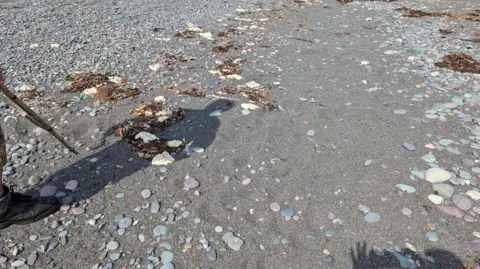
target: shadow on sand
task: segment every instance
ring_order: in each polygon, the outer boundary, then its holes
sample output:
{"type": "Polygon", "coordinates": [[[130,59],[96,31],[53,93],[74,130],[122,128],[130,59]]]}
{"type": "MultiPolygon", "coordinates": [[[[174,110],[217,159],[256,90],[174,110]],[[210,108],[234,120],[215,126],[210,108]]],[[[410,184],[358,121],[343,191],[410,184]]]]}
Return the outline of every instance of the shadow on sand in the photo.
{"type": "Polygon", "coordinates": [[[373,249],[369,251],[368,250],[366,242],[362,243],[358,242],[355,251],[352,247],[350,251],[353,269],[396,269],[407,268],[411,269],[416,268],[441,269],[439,268],[452,269],[472,269],[478,267],[466,267],[455,254],[445,250],[439,249],[430,249],[425,251],[423,257],[407,249],[402,249],[403,255],[395,251],[384,251],[384,255],[378,255],[373,249]]]}
{"type": "MultiPolygon", "coordinates": [[[[88,198],[104,189],[106,185],[115,184],[124,178],[129,176],[151,165],[151,161],[139,157],[133,152],[130,144],[122,140],[118,140],[112,144],[64,168],[57,171],[53,174],[41,185],[53,185],[59,188],[57,190],[63,191],[67,182],[71,180],[77,180],[79,183],[78,187],[74,193],[75,200],[88,198]],[[93,163],[91,159],[98,159],[93,163]]],[[[216,100],[208,105],[205,109],[197,110],[185,109],[185,118],[181,121],[167,128],[163,131],[159,133],[155,133],[158,137],[173,140],[185,140],[186,144],[193,142],[193,146],[205,148],[211,145],[215,139],[217,131],[220,126],[220,120],[216,117],[210,115],[213,111],[220,110],[224,112],[232,108],[233,104],[224,100],[216,100]]],[[[188,157],[188,154],[179,154],[174,157],[177,160],[188,157]]],[[[112,129],[106,132],[104,136],[109,136],[113,135],[112,129]]],[[[72,202],[65,198],[65,203],[72,202]]]]}

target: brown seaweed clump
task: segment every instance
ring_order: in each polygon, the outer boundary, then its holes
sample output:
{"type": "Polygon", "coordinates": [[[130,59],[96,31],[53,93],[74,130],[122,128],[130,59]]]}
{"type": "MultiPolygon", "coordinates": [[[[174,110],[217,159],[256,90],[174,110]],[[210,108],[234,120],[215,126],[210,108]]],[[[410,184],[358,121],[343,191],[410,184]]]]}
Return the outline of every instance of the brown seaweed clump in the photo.
{"type": "Polygon", "coordinates": [[[442,62],[435,63],[435,66],[442,68],[447,68],[459,72],[466,72],[471,73],[480,74],[480,63],[471,56],[467,55],[463,53],[457,53],[453,54],[450,54],[443,57],[442,62]]]}

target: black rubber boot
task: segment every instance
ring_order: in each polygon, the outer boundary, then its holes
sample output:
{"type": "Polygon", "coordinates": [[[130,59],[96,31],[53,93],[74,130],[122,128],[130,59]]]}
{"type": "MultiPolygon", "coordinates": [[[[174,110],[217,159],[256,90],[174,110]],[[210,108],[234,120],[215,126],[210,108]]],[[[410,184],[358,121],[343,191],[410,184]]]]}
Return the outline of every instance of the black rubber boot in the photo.
{"type": "Polygon", "coordinates": [[[37,197],[29,196],[14,192],[12,187],[10,190],[4,186],[4,196],[0,198],[0,229],[4,229],[12,225],[23,225],[32,223],[42,219],[57,211],[61,205],[59,201],[56,197],[37,197]]]}

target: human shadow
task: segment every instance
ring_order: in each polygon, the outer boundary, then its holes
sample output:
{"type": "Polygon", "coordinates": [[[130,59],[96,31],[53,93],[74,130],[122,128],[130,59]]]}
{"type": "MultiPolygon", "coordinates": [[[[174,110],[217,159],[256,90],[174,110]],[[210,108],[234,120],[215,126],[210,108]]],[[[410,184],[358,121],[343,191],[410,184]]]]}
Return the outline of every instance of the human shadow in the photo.
{"type": "Polygon", "coordinates": [[[467,269],[466,268],[455,254],[443,249],[430,249],[425,251],[425,255],[421,255],[408,249],[402,249],[401,253],[394,250],[383,250],[378,254],[379,250],[375,251],[372,249],[368,252],[367,243],[365,242],[361,243],[357,241],[356,250],[351,247],[350,252],[351,258],[353,265],[352,269],[396,269],[405,268],[409,269],[424,268],[432,269],[437,268],[467,269]]]}
{"type": "MultiPolygon", "coordinates": [[[[53,185],[57,187],[59,191],[64,191],[66,183],[72,180],[78,181],[78,186],[74,193],[62,199],[64,203],[70,203],[74,200],[87,199],[101,191],[108,185],[114,184],[138,171],[146,168],[151,165],[151,160],[139,158],[132,149],[131,145],[118,137],[118,140],[112,144],[105,147],[100,145],[101,150],[86,157],[68,166],[53,173],[40,187],[40,196],[42,193],[42,187],[49,185],[53,185]]],[[[216,100],[203,109],[198,110],[192,109],[184,109],[185,115],[184,119],[174,124],[155,134],[160,138],[172,140],[184,140],[186,144],[190,143],[196,147],[207,148],[212,144],[216,137],[216,133],[220,126],[220,121],[218,117],[209,115],[218,110],[224,112],[234,107],[231,102],[224,100],[216,100]]],[[[174,155],[174,159],[178,160],[188,157],[190,154],[181,153],[174,155]]],[[[105,137],[113,136],[113,127],[104,134],[105,137]]],[[[106,142],[103,137],[101,141],[106,142]]]]}

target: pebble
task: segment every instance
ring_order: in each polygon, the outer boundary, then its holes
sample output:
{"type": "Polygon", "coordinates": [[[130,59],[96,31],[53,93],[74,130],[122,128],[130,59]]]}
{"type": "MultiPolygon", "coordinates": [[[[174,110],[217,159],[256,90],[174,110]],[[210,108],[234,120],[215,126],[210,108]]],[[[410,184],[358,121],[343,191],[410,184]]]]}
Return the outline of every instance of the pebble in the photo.
{"type": "Polygon", "coordinates": [[[322,259],[323,261],[329,263],[333,263],[333,257],[330,255],[324,255],[322,259]]]}
{"type": "Polygon", "coordinates": [[[426,171],[426,175],[425,176],[426,180],[432,183],[440,183],[449,180],[451,177],[450,173],[447,171],[441,168],[431,168],[426,171]]]}
{"type": "Polygon", "coordinates": [[[454,190],[455,189],[451,186],[447,184],[441,183],[437,183],[439,184],[433,184],[433,190],[437,192],[440,196],[442,196],[447,199],[452,197],[454,190]]]}
{"type": "Polygon", "coordinates": [[[364,220],[369,223],[373,223],[378,222],[381,218],[378,214],[373,212],[371,212],[367,213],[364,217],[364,220]]]}
{"type": "Polygon", "coordinates": [[[222,115],[222,110],[216,110],[217,111],[213,111],[211,114],[210,112],[210,116],[214,117],[218,117],[222,115]]]}
{"type": "Polygon", "coordinates": [[[280,212],[282,216],[286,217],[290,217],[294,215],[294,211],[291,209],[287,209],[289,208],[281,210],[281,212],[280,212]]]}
{"type": "Polygon", "coordinates": [[[452,216],[454,216],[458,218],[462,218],[464,215],[464,213],[459,209],[457,207],[451,206],[437,205],[437,208],[443,212],[448,214],[452,216]]]}
{"type": "Polygon", "coordinates": [[[21,260],[17,260],[11,263],[12,268],[13,267],[21,267],[26,264],[25,263],[25,262],[21,260]]]}
{"type": "Polygon", "coordinates": [[[216,232],[219,233],[223,232],[223,228],[220,226],[216,226],[215,229],[216,232]]]}
{"type": "Polygon", "coordinates": [[[215,261],[217,258],[217,253],[215,249],[210,250],[212,251],[207,252],[207,256],[209,259],[210,260],[215,261]]]}
{"type": "Polygon", "coordinates": [[[410,143],[404,142],[403,145],[404,148],[410,151],[414,151],[415,150],[415,146],[414,145],[410,143]]]}
{"type": "Polygon", "coordinates": [[[275,212],[279,212],[281,208],[281,207],[278,203],[274,202],[275,203],[270,204],[270,209],[275,212]]]}
{"type": "Polygon", "coordinates": [[[161,256],[161,260],[163,264],[167,264],[172,262],[174,257],[174,254],[170,251],[166,251],[162,252],[161,256]]]}
{"type": "Polygon", "coordinates": [[[315,131],[313,130],[308,130],[307,133],[308,136],[314,136],[315,135],[315,131]]]}
{"type": "Polygon", "coordinates": [[[116,250],[119,246],[119,243],[115,241],[111,241],[107,243],[106,248],[111,251],[112,251],[116,250]]]}
{"type": "Polygon", "coordinates": [[[411,210],[407,208],[403,208],[402,211],[403,214],[407,216],[411,216],[412,212],[411,210]]]}
{"type": "Polygon", "coordinates": [[[407,110],[405,109],[395,109],[394,112],[395,115],[405,115],[407,114],[407,110]]]}
{"type": "Polygon", "coordinates": [[[78,186],[78,181],[74,180],[70,180],[66,185],[65,188],[66,190],[75,191],[75,190],[78,186]]]}
{"type": "Polygon", "coordinates": [[[371,165],[373,161],[369,159],[370,160],[367,160],[364,164],[365,168],[366,167],[371,165]]]}
{"type": "Polygon", "coordinates": [[[159,268],[162,269],[173,269],[175,268],[173,264],[171,263],[167,263],[169,264],[164,264],[159,268]]]}
{"type": "Polygon", "coordinates": [[[36,175],[32,176],[28,179],[28,184],[31,186],[35,186],[39,184],[41,180],[42,179],[38,176],[34,176],[36,175]]]}
{"type": "Polygon", "coordinates": [[[142,131],[143,132],[139,132],[135,137],[135,139],[141,139],[146,143],[152,141],[160,139],[155,135],[148,132],[142,131]]]}
{"type": "Polygon", "coordinates": [[[27,264],[31,266],[33,266],[35,263],[38,257],[37,253],[33,253],[29,255],[27,259],[27,264]]]}
{"type": "Polygon", "coordinates": [[[127,228],[132,225],[133,221],[133,219],[129,217],[125,217],[121,219],[120,219],[118,223],[119,228],[123,228],[123,229],[127,228]]]}
{"type": "Polygon", "coordinates": [[[235,251],[238,251],[242,247],[244,243],[243,240],[238,237],[237,237],[231,232],[227,232],[222,236],[222,240],[232,249],[235,251]]]}
{"type": "Polygon", "coordinates": [[[72,209],[71,210],[74,215],[80,215],[84,213],[85,211],[86,210],[82,207],[76,207],[72,209]]]}
{"type": "Polygon", "coordinates": [[[108,254],[110,255],[108,256],[111,261],[113,262],[117,260],[121,257],[121,253],[110,253],[112,254],[108,254]]]}
{"type": "Polygon", "coordinates": [[[416,189],[413,187],[409,185],[403,184],[397,184],[396,187],[402,191],[409,193],[413,193],[416,192],[416,189]]]}
{"type": "Polygon", "coordinates": [[[476,200],[480,200],[480,192],[476,190],[470,190],[466,192],[466,195],[472,198],[472,199],[478,201],[476,200]]]}
{"type": "Polygon", "coordinates": [[[165,165],[167,165],[173,163],[175,160],[168,152],[164,151],[163,153],[155,155],[155,156],[152,160],[152,165],[160,166],[165,165]]]}
{"type": "Polygon", "coordinates": [[[166,173],[168,170],[168,168],[166,167],[161,167],[159,170],[160,173],[166,173]]]}
{"type": "Polygon", "coordinates": [[[184,184],[185,188],[191,189],[196,188],[200,186],[200,181],[199,183],[196,179],[189,177],[185,180],[184,184]]]}
{"type": "Polygon", "coordinates": [[[141,195],[144,199],[148,199],[151,195],[151,191],[147,189],[145,189],[141,191],[141,195]]]}
{"type": "Polygon", "coordinates": [[[168,233],[168,229],[167,227],[162,225],[157,225],[159,226],[156,226],[153,232],[155,236],[162,236],[167,234],[168,233]]]}
{"type": "Polygon", "coordinates": [[[443,204],[444,200],[445,199],[441,196],[436,195],[434,194],[430,194],[429,196],[428,194],[428,199],[433,203],[437,205],[439,205],[443,204]]]}
{"type": "Polygon", "coordinates": [[[471,201],[467,198],[463,196],[459,195],[453,195],[452,200],[455,205],[459,208],[464,211],[466,211],[470,209],[472,205],[471,201]]]}
{"type": "Polygon", "coordinates": [[[435,242],[438,241],[438,236],[437,232],[431,231],[426,233],[426,237],[427,237],[429,241],[435,242]]]}
{"type": "Polygon", "coordinates": [[[158,213],[160,209],[160,203],[158,201],[154,201],[154,203],[153,201],[150,207],[151,213],[158,213]]]}
{"type": "Polygon", "coordinates": [[[56,187],[52,185],[44,185],[39,191],[40,196],[54,196],[57,191],[57,187],[56,187]]]}

